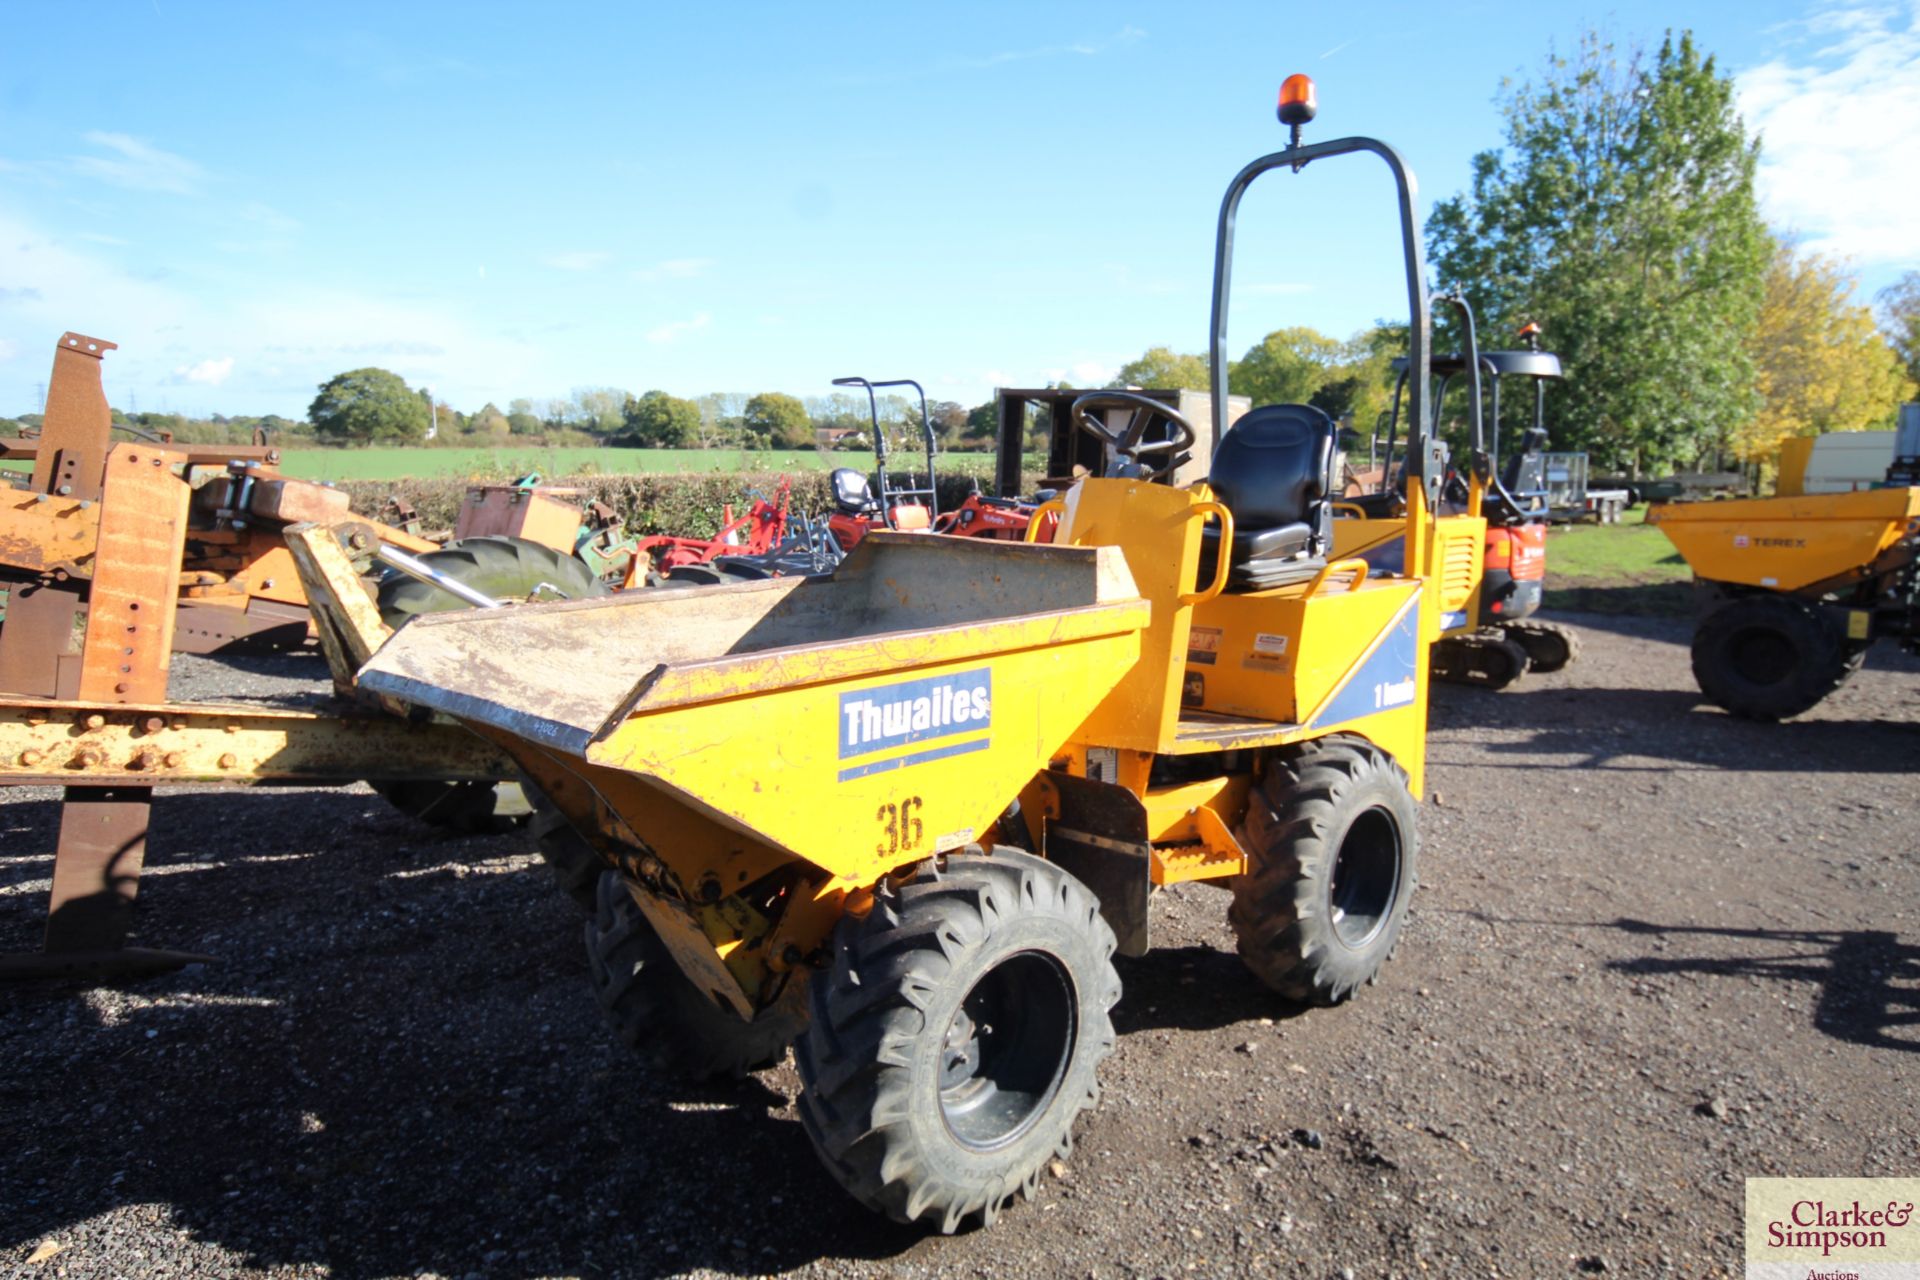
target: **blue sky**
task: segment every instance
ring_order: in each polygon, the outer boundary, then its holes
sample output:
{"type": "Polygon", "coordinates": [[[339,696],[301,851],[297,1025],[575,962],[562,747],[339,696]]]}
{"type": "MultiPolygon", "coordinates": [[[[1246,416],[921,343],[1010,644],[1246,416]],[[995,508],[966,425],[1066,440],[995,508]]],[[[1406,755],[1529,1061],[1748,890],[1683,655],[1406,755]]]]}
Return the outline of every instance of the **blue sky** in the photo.
{"type": "MultiPolygon", "coordinates": [[[[1739,80],[1745,111],[1769,142],[1761,189],[1770,215],[1823,249],[1851,256],[1869,293],[1920,260],[1920,1],[1856,7],[1781,0],[1706,5],[1296,4],[745,5],[213,4],[141,0],[73,13],[48,4],[12,8],[0,60],[0,414],[29,411],[63,328],[119,342],[106,370],[111,399],[126,408],[302,414],[321,380],[361,364],[388,367],[464,409],[589,386],[825,394],[833,376],[918,377],[937,396],[977,404],[997,385],[1096,384],[1149,345],[1204,348],[1213,221],[1221,188],[1242,163],[1283,143],[1271,109],[1280,78],[1301,69],[1319,81],[1321,116],[1309,137],[1368,132],[1398,145],[1419,175],[1423,208],[1463,186],[1473,152],[1498,144],[1497,87],[1598,23],[1626,41],[1687,25],[1739,80]]],[[[1288,323],[1342,335],[1398,309],[1390,188],[1383,169],[1358,159],[1264,181],[1243,208],[1233,346],[1288,323]]]]}

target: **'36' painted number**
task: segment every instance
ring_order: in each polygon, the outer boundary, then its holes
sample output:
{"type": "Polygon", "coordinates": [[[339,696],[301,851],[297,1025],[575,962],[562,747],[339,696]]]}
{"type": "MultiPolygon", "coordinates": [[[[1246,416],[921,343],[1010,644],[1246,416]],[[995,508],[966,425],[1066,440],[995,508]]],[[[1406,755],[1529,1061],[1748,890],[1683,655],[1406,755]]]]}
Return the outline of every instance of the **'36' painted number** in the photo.
{"type": "Polygon", "coordinates": [[[923,837],[923,828],[918,812],[924,805],[920,797],[908,797],[897,803],[884,803],[879,806],[876,817],[882,834],[875,851],[878,855],[889,856],[913,852],[920,844],[923,837]]]}

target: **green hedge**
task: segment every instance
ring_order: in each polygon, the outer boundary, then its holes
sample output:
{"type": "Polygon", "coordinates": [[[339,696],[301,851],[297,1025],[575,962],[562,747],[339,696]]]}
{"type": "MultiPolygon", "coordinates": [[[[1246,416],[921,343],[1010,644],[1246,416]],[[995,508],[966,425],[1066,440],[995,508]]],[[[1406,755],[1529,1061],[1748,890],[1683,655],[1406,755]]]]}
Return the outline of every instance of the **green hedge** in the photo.
{"type": "MultiPolygon", "coordinates": [[[[580,490],[576,502],[603,501],[620,513],[630,529],[642,534],[659,533],[711,538],[721,528],[724,505],[732,503],[736,517],[744,515],[756,493],[772,498],[782,477],[777,473],[743,473],[730,475],[690,474],[577,475],[542,481],[548,485],[580,490]]],[[[345,481],[336,486],[350,494],[355,512],[376,516],[391,494],[414,504],[428,530],[451,530],[470,482],[448,476],[390,481],[345,481]]],[[[790,474],[793,514],[822,515],[832,508],[829,475],[817,473],[790,474]]],[[[941,476],[939,482],[941,510],[960,505],[975,486],[972,477],[941,476]]],[[[1023,486],[1030,489],[1038,480],[1030,475],[1023,486]]]]}

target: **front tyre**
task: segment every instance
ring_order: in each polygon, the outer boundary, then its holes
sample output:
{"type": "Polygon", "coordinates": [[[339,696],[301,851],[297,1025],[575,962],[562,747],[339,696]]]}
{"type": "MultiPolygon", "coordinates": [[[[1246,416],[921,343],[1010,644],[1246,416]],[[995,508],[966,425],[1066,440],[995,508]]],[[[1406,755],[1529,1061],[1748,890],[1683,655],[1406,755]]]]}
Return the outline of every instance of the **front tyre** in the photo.
{"type": "Polygon", "coordinates": [[[1242,959],[1257,977],[1282,995],[1306,1004],[1331,1005],[1346,1000],[1361,984],[1373,982],[1397,944],[1416,883],[1418,839],[1415,808],[1405,773],[1382,751],[1361,739],[1335,736],[1273,754],[1250,801],[1240,840],[1249,854],[1249,872],[1234,881],[1230,917],[1242,959]]]}
{"type": "Polygon", "coordinates": [[[1860,667],[1863,650],[1849,645],[1815,608],[1789,596],[1738,597],[1707,616],[1696,631],[1692,646],[1692,668],[1703,695],[1735,716],[1762,721],[1779,721],[1807,711],[1844,683],[1860,667]]]}
{"type": "Polygon", "coordinates": [[[881,885],[865,916],[845,915],[835,929],[832,969],[815,977],[810,1025],[795,1048],[803,1089],[798,1110],[817,1151],[831,1173],[862,1203],[901,1222],[927,1221],[949,1234],[973,1216],[988,1224],[1017,1193],[1032,1196],[1045,1163],[1070,1152],[1073,1121],[1097,1099],[1096,1070],[1115,1045],[1109,1011],[1121,992],[1111,959],[1116,943],[1093,894],[1075,878],[1040,858],[1001,846],[989,856],[973,845],[968,852],[923,865],[904,886],[881,885]]]}

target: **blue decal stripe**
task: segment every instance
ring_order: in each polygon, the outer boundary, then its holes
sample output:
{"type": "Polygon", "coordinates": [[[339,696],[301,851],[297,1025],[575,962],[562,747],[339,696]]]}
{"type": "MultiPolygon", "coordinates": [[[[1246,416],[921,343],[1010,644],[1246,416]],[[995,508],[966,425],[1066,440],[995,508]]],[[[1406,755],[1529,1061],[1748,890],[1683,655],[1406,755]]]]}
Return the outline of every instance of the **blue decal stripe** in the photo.
{"type": "Polygon", "coordinates": [[[1418,608],[1420,601],[1417,593],[1401,613],[1390,625],[1373,650],[1358,663],[1343,683],[1330,694],[1309,723],[1312,728],[1399,709],[1410,703],[1400,703],[1393,706],[1374,706],[1371,696],[1371,685],[1418,678],[1414,668],[1418,645],[1418,608]]]}
{"type": "Polygon", "coordinates": [[[990,744],[990,737],[984,737],[973,741],[951,744],[910,754],[899,758],[873,762],[840,770],[838,780],[843,782],[875,774],[986,749],[990,744]]]}

